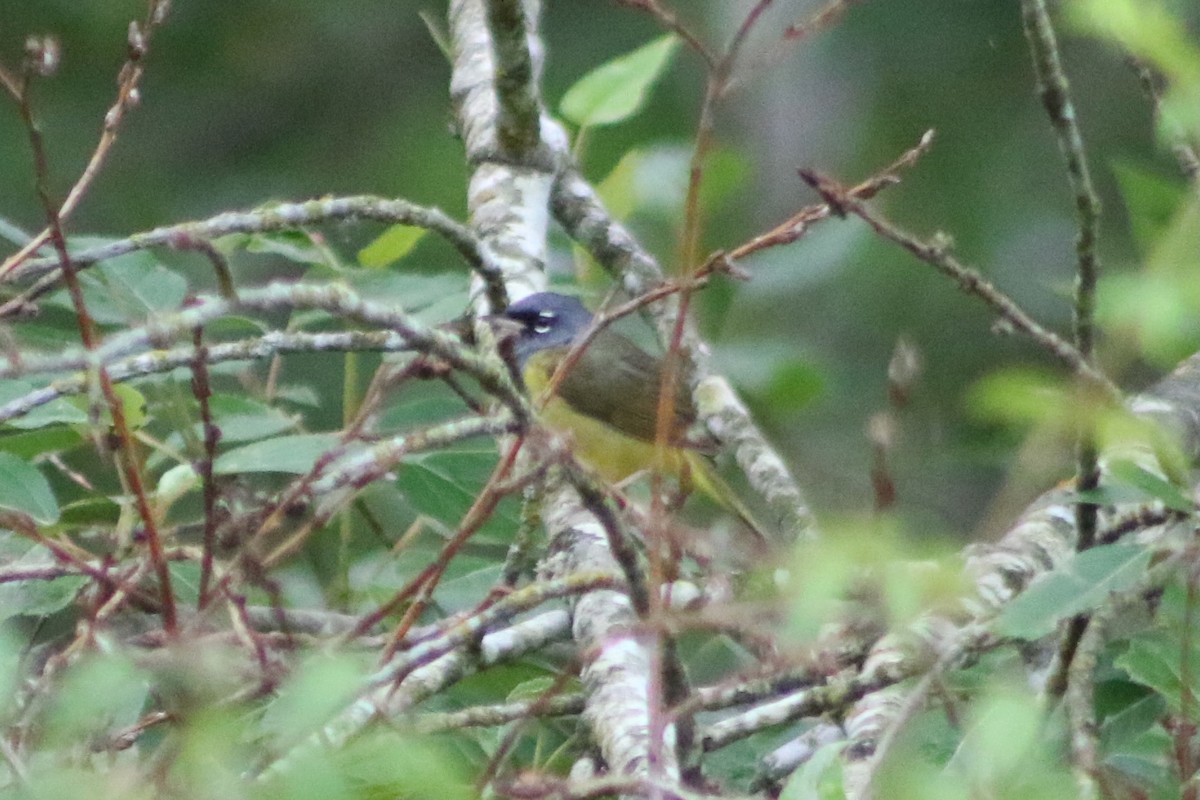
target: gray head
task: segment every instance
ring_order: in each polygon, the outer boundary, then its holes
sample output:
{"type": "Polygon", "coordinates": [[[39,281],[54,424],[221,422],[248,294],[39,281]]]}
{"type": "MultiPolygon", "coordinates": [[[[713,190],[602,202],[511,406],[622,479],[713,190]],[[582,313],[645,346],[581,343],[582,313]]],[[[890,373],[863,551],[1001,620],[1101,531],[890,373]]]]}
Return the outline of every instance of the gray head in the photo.
{"type": "Polygon", "coordinates": [[[541,292],[526,297],[508,307],[503,313],[503,317],[518,323],[521,327],[516,337],[513,351],[519,369],[523,371],[527,360],[534,353],[549,348],[568,347],[579,333],[588,327],[594,317],[575,297],[549,292],[541,292]]]}

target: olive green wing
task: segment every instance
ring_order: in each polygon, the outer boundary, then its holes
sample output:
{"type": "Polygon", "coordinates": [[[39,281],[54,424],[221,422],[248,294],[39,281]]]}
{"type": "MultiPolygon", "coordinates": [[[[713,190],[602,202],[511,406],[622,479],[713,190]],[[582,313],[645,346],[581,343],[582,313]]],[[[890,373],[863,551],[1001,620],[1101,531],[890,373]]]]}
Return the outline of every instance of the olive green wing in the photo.
{"type": "MultiPolygon", "coordinates": [[[[621,334],[606,330],[596,338],[561,382],[556,394],[578,412],[606,423],[626,434],[644,441],[654,441],[662,376],[662,361],[643,350],[621,334]]],[[[680,384],[676,391],[671,439],[672,443],[683,443],[696,412],[690,392],[680,384]]]]}

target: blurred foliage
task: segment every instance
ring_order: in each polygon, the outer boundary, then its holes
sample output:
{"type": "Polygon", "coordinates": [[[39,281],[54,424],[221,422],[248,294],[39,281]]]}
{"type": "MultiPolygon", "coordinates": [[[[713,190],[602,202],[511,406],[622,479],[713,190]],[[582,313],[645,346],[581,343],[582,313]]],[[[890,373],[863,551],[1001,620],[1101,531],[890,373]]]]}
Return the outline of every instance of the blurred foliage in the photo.
{"type": "MultiPolygon", "coordinates": [[[[783,646],[807,647],[830,621],[864,614],[898,628],[951,605],[965,587],[953,548],[976,529],[1011,519],[1044,483],[991,500],[1026,438],[1047,437],[1037,474],[1070,475],[1070,436],[1081,421],[1166,460],[1166,478],[1124,461],[1094,499],[1152,501],[1190,511],[1178,458],[1156,433],[1079,405],[1049,359],[1027,342],[998,333],[984,308],[856,222],[831,220],[797,244],[748,258],[749,283],[714,282],[697,303],[719,367],[737,381],[828,520],[828,538],[792,563],[783,646]],[[924,367],[883,446],[863,431],[888,405],[888,365],[900,336],[914,344],[924,367]],[[898,502],[868,519],[881,449],[898,502]]],[[[921,236],[947,230],[961,255],[1041,319],[1067,328],[1075,221],[1055,142],[1037,99],[1013,3],[855,3],[841,23],[777,54],[777,32],[812,4],[775,2],[750,40],[738,90],[720,104],[702,204],[706,247],[733,247],[816,199],[796,178],[796,166],[813,165],[849,183],[869,175],[936,128],[936,147],[877,202],[921,236]]],[[[304,748],[372,683],[376,657],[335,638],[295,645],[305,656],[284,667],[239,618],[229,634],[243,650],[192,642],[132,649],[100,618],[116,590],[97,575],[67,574],[1,585],[0,695],[6,722],[34,739],[5,792],[24,797],[466,797],[491,759],[563,772],[577,753],[574,720],[548,719],[424,736],[376,725],[335,751],[304,748]],[[24,675],[38,675],[55,691],[16,690],[24,675]],[[72,635],[86,653],[53,651],[72,635]]],[[[439,206],[462,217],[466,169],[449,123],[448,64],[411,4],[295,2],[179,2],[152,47],[141,106],[131,114],[110,160],[69,228],[78,249],[160,225],[305,197],[376,192],[439,206]]],[[[1170,137],[1198,132],[1194,6],[1068,2],[1064,53],[1105,207],[1102,359],[1126,384],[1141,384],[1199,346],[1200,206],[1175,169],[1170,137]],[[1158,126],[1122,47],[1172,79],[1158,126]]],[[[410,457],[321,523],[295,558],[239,587],[241,602],[367,614],[386,604],[385,624],[440,622],[489,598],[523,521],[516,497],[505,498],[450,562],[424,608],[396,593],[441,556],[498,463],[494,444],[478,440],[410,457]]],[[[610,206],[665,262],[675,263],[701,79],[699,59],[643,16],[609,4],[549,3],[545,98],[573,124],[578,157],[610,206]]],[[[60,549],[110,570],[139,548],[147,534],[118,475],[93,445],[113,433],[111,415],[94,391],[43,404],[0,425],[0,511],[32,520],[43,539],[0,535],[5,568],[43,570],[69,563],[60,549]]],[[[224,515],[253,515],[292,481],[336,455],[376,372],[397,366],[392,355],[316,353],[268,364],[214,364],[208,413],[223,435],[214,468],[224,515]]],[[[1020,686],[1015,655],[989,652],[941,688],[945,702],[921,711],[876,778],[887,797],[1065,796],[1073,786],[1060,751],[1065,727],[1020,686]]],[[[1108,778],[1161,798],[1177,791],[1184,765],[1171,760],[1180,730],[1195,723],[1194,587],[1169,582],[1157,626],[1113,637],[1094,692],[1108,778]]],[[[448,245],[411,227],[345,223],[307,232],[228,236],[215,244],[241,287],[276,277],[343,284],[437,325],[468,307],[466,271],[448,245]]],[[[55,191],[62,193],[86,161],[110,98],[135,1],[0,0],[0,63],[16,64],[27,32],[52,32],[63,46],[61,73],[36,87],[55,191]]],[[[205,436],[192,371],[183,367],[118,384],[118,402],[143,452],[155,518],[185,548],[200,545],[207,513],[198,466],[205,436]]],[[[153,252],[115,258],[81,276],[86,304],[110,341],[218,286],[211,267],[195,254],[153,252]]],[[[1077,555],[1028,593],[995,624],[998,635],[1029,641],[1138,584],[1152,555],[1118,543],[1077,555]]],[[[550,649],[460,683],[429,701],[432,711],[556,695],[563,655],[550,649]]],[[[381,439],[467,415],[479,387],[413,379],[387,397],[374,420],[381,439]]],[[[0,235],[14,240],[40,226],[26,137],[16,113],[0,114],[0,235]]],[[[77,343],[69,298],[61,291],[44,299],[40,316],[4,331],[7,352],[59,354],[77,343]]],[[[715,682],[755,662],[738,640],[687,632],[679,649],[698,680],[715,682]]],[[[210,340],[341,328],[327,311],[225,318],[205,329],[210,340]]],[[[836,745],[824,746],[782,790],[787,798],[829,797],[842,788],[836,745]]],[[[715,779],[745,787],[753,761],[787,737],[779,730],[739,744],[709,762],[715,779]]],[[[608,282],[561,238],[550,263],[556,281],[599,294],[608,282]]],[[[713,42],[726,39],[741,5],[679,2],[682,17],[713,42]]],[[[298,501],[260,541],[221,543],[281,553],[314,508],[298,501]]],[[[183,558],[169,572],[180,603],[197,603],[202,567],[183,558]]],[[[61,375],[0,383],[0,405],[26,396],[61,375]]]]}

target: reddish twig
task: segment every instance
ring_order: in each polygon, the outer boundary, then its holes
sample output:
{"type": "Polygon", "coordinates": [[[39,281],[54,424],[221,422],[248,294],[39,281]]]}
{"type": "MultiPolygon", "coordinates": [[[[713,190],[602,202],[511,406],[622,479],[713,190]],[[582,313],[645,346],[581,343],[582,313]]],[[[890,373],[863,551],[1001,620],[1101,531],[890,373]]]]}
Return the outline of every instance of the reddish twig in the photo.
{"type": "MultiPolygon", "coordinates": [[[[140,101],[139,87],[144,70],[143,61],[148,53],[151,40],[155,31],[164,21],[169,11],[170,0],[149,0],[147,14],[141,23],[134,21],[130,23],[127,40],[127,57],[118,74],[117,98],[105,114],[100,138],[87,164],[62,203],[55,210],[56,217],[63,222],[70,217],[103,167],[116,141],[119,129],[128,111],[137,106],[140,101]]],[[[0,265],[0,278],[8,274],[53,237],[53,226],[49,225],[0,265]]],[[[19,103],[23,90],[15,86],[10,75],[0,72],[0,81],[19,103]]]]}
{"type": "MultiPolygon", "coordinates": [[[[806,206],[786,220],[763,234],[758,235],[729,251],[719,251],[710,256],[704,266],[720,262],[728,266],[758,251],[772,247],[793,243],[806,234],[810,227],[815,223],[833,216],[833,211],[827,202],[806,206]]],[[[884,189],[900,182],[899,172],[913,166],[932,146],[935,134],[932,129],[924,133],[919,142],[886,167],[860,183],[846,190],[847,195],[858,200],[869,200],[884,189]]]]}
{"type": "Polygon", "coordinates": [[[661,26],[677,35],[692,49],[703,58],[710,70],[717,62],[717,58],[708,46],[701,41],[671,10],[666,8],[655,0],[616,0],[621,5],[646,12],[655,18],[661,26]]]}
{"type": "MultiPolygon", "coordinates": [[[[94,351],[99,343],[99,335],[84,298],[81,284],[68,251],[63,219],[49,189],[50,177],[49,161],[40,128],[33,115],[32,98],[32,79],[46,68],[47,55],[37,55],[51,48],[44,42],[39,50],[27,44],[27,59],[19,91],[18,111],[26,128],[34,163],[36,191],[48,223],[49,238],[54,247],[76,316],[82,344],[87,351],[94,351]]],[[[123,405],[105,368],[101,366],[95,370],[96,381],[110,413],[119,448],[114,458],[129,489],[142,522],[145,540],[151,562],[159,583],[163,624],[168,635],[174,635],[176,628],[176,612],[170,574],[153,510],[150,505],[142,475],[138,449],[125,416],[123,405]]],[[[107,450],[103,440],[97,435],[98,450],[107,450]]]]}
{"type": "Polygon", "coordinates": [[[923,241],[897,227],[887,219],[873,211],[837,183],[814,171],[800,170],[801,177],[821,194],[833,213],[840,215],[852,214],[861,218],[880,236],[897,244],[954,281],[962,291],[981,299],[1008,325],[1031,338],[1040,346],[1096,388],[1107,401],[1120,403],[1122,395],[1119,389],[1069,342],[1043,326],[1017,305],[1010,297],[999,290],[977,272],[960,263],[950,251],[948,242],[941,236],[930,242],[923,241]]]}
{"type": "MultiPolygon", "coordinates": [[[[436,560],[425,568],[408,586],[418,590],[416,598],[406,611],[380,656],[380,661],[385,662],[393,656],[412,627],[431,601],[433,593],[453,558],[491,516],[503,497],[500,488],[511,471],[525,440],[522,435],[512,442],[475,500],[464,516],[455,534],[442,549],[436,560]]],[[[367,617],[355,628],[354,635],[360,635],[371,629],[387,608],[393,608],[403,601],[405,595],[411,594],[407,587],[383,607],[367,617]]]]}
{"type": "Polygon", "coordinates": [[[863,0],[831,0],[825,5],[803,21],[790,24],[784,31],[784,40],[799,40],[826,29],[839,22],[850,6],[863,0]]]}
{"type": "Polygon", "coordinates": [[[217,493],[213,467],[221,432],[213,420],[210,399],[212,395],[207,366],[208,352],[203,339],[203,329],[197,326],[193,335],[195,357],[191,365],[193,394],[198,402],[203,432],[203,454],[196,467],[200,475],[203,487],[203,545],[199,583],[197,607],[202,609],[208,604],[217,529],[216,511],[217,493]]]}

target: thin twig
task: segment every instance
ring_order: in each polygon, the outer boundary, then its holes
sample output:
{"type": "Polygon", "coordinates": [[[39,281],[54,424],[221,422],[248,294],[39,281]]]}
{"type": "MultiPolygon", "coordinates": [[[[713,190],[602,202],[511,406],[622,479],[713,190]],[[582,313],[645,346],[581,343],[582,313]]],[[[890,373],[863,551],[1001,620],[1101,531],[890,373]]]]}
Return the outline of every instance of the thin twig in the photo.
{"type": "MultiPolygon", "coordinates": [[[[159,584],[163,625],[168,635],[176,633],[176,609],[170,574],[156,517],[150,505],[142,472],[139,449],[129,426],[124,407],[105,368],[98,366],[89,369],[89,377],[94,380],[109,412],[113,429],[120,444],[119,451],[111,455],[128,487],[141,521],[144,541],[159,584]]],[[[18,108],[27,132],[34,163],[36,191],[46,217],[50,240],[53,245],[75,314],[82,345],[90,354],[100,346],[100,336],[86,303],[75,266],[68,251],[63,217],[50,192],[50,166],[40,125],[34,117],[32,102],[32,85],[37,69],[27,62],[23,75],[18,108]]],[[[94,435],[97,448],[102,453],[108,449],[98,431],[94,435]]]]}
{"type": "MultiPolygon", "coordinates": [[[[1076,246],[1077,261],[1073,313],[1073,330],[1075,345],[1081,357],[1094,365],[1095,298],[1100,266],[1097,252],[1099,231],[1100,201],[1094,188],[1066,76],[1061,61],[1056,37],[1044,0],[1022,0],[1022,21],[1032,57],[1040,97],[1057,137],[1065,162],[1068,179],[1074,193],[1078,231],[1076,246]]],[[[1094,493],[1101,483],[1098,447],[1089,417],[1081,414],[1076,433],[1076,489],[1082,495],[1094,493]]],[[[1075,503],[1076,548],[1083,551],[1095,543],[1099,507],[1096,503],[1081,500],[1075,503]]],[[[1064,630],[1058,649],[1060,669],[1069,671],[1090,622],[1082,614],[1069,621],[1064,630]]],[[[1085,387],[1080,387],[1081,399],[1087,401],[1085,387]]],[[[1091,770],[1082,770],[1094,778],[1094,762],[1091,770]]],[[[1094,784],[1089,793],[1096,794],[1094,784]]],[[[1047,688],[1057,688],[1057,682],[1047,688]]],[[[1084,795],[1089,794],[1085,784],[1084,795]]]]}
{"type": "MultiPolygon", "coordinates": [[[[408,584],[419,589],[413,601],[406,610],[403,619],[394,629],[391,639],[380,655],[381,662],[385,662],[395,654],[413,625],[432,601],[433,593],[453,559],[467,542],[491,517],[499,503],[506,495],[500,488],[512,470],[524,442],[524,436],[518,436],[510,443],[483,487],[463,517],[454,534],[442,548],[437,558],[408,584]]],[[[372,625],[355,631],[354,636],[369,629],[372,625]]],[[[364,618],[363,624],[372,619],[375,614],[364,618]]]]}
{"type": "MultiPolygon", "coordinates": [[[[156,247],[201,251],[201,244],[236,233],[249,234],[285,231],[335,221],[361,219],[426,228],[440,235],[449,242],[486,284],[490,297],[496,285],[503,286],[498,269],[470,230],[437,208],[423,206],[398,199],[361,195],[271,205],[248,211],[222,213],[207,219],[164,226],[79,252],[72,256],[73,265],[80,269],[129,253],[156,247]]],[[[8,259],[13,265],[8,271],[0,271],[6,281],[33,278],[40,279],[20,295],[0,305],[0,317],[18,313],[31,302],[57,286],[60,279],[58,261],[54,258],[40,258],[19,262],[16,255],[8,259]]]]}
{"type": "Polygon", "coordinates": [[[214,467],[217,446],[221,437],[221,430],[214,422],[210,401],[212,394],[207,367],[208,353],[204,340],[203,327],[197,327],[194,332],[193,345],[195,349],[195,357],[191,364],[193,395],[198,402],[203,433],[203,453],[196,467],[202,482],[203,504],[203,546],[197,603],[198,608],[203,608],[209,600],[208,592],[216,546],[217,510],[218,493],[215,480],[214,467]]]}
{"type": "MultiPolygon", "coordinates": [[[[710,256],[705,265],[716,262],[733,263],[763,249],[793,243],[803,236],[813,224],[834,215],[829,203],[819,203],[802,208],[788,219],[766,232],[755,237],[727,252],[719,251],[710,256]]],[[[915,165],[916,161],[928,152],[934,142],[934,131],[930,129],[924,133],[918,143],[890,164],[863,181],[847,190],[847,196],[864,201],[871,199],[884,189],[900,183],[900,172],[915,165]]]]}
{"type": "MultiPolygon", "coordinates": [[[[1076,245],[1077,261],[1073,316],[1075,345],[1081,357],[1094,365],[1095,299],[1100,267],[1097,251],[1099,234],[1100,202],[1093,183],[1067,79],[1061,63],[1056,37],[1044,0],[1022,0],[1022,18],[1033,61],[1042,103],[1054,129],[1065,161],[1068,180],[1074,193],[1078,230],[1076,245]]],[[[1077,488],[1082,493],[1093,492],[1099,484],[1098,450],[1094,435],[1084,422],[1077,432],[1077,488]]],[[[1090,501],[1076,504],[1077,545],[1081,550],[1090,547],[1094,541],[1099,507],[1090,501]]]]}
{"type": "MultiPolygon", "coordinates": [[[[141,23],[134,21],[129,24],[127,40],[127,59],[119,71],[117,81],[118,87],[116,100],[105,114],[100,138],[86,166],[62,203],[55,210],[55,216],[61,221],[67,220],[83,198],[105,163],[116,141],[119,130],[127,112],[140,104],[139,85],[144,73],[143,62],[149,52],[149,46],[156,30],[164,23],[170,8],[170,0],[149,0],[146,15],[141,23]]],[[[0,266],[0,279],[5,278],[33,253],[53,237],[53,226],[49,225],[0,266]]],[[[5,86],[10,92],[9,80],[3,79],[5,86]]]]}
{"type": "Polygon", "coordinates": [[[767,72],[786,57],[796,44],[807,40],[817,33],[830,29],[839,22],[850,6],[863,0],[829,0],[826,5],[818,9],[801,21],[793,22],[787,25],[778,39],[767,45],[764,52],[754,59],[742,73],[745,77],[730,76],[726,91],[732,91],[748,80],[750,76],[759,75],[767,72]]]}
{"type": "Polygon", "coordinates": [[[657,20],[662,27],[676,34],[694,51],[703,58],[707,66],[710,70],[715,67],[718,59],[708,46],[682,22],[674,12],[660,4],[657,0],[617,0],[618,4],[631,8],[647,12],[657,20]]]}
{"type": "Polygon", "coordinates": [[[950,252],[948,242],[942,239],[925,242],[904,231],[851,196],[840,186],[816,172],[801,170],[801,176],[822,195],[836,213],[850,213],[861,218],[880,236],[894,242],[955,281],[963,291],[979,298],[1015,329],[1028,336],[1040,346],[1091,384],[1110,402],[1119,403],[1122,396],[1120,390],[1070,343],[1037,322],[1008,297],[975,271],[961,264],[950,252]]]}
{"type": "Polygon", "coordinates": [[[436,733],[478,727],[497,727],[538,718],[549,718],[580,715],[584,708],[584,697],[577,693],[553,695],[545,692],[535,699],[483,706],[475,706],[453,712],[431,713],[419,717],[413,726],[420,733],[436,733]]]}

